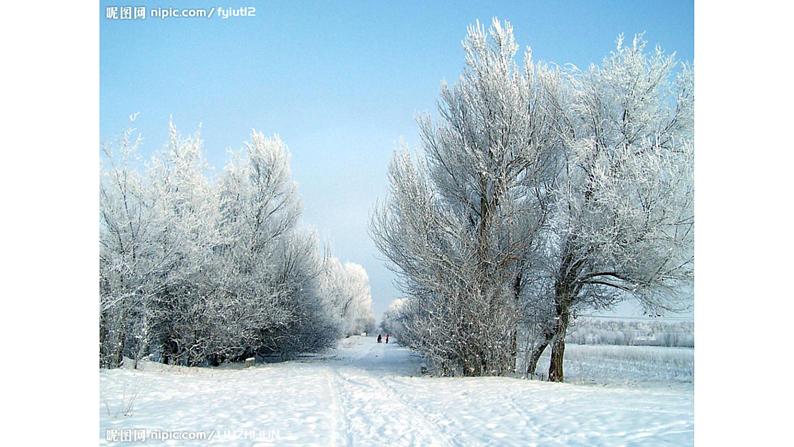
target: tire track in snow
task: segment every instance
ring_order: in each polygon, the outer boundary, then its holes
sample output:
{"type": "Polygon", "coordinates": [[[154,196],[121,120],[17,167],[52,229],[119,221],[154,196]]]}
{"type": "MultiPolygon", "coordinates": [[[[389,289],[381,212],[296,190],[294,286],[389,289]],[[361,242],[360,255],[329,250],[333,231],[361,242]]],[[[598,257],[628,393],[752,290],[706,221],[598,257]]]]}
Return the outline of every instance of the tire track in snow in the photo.
{"type": "Polygon", "coordinates": [[[452,447],[460,445],[451,439],[444,429],[421,412],[406,403],[398,394],[383,383],[381,379],[373,376],[365,370],[357,368],[350,368],[346,374],[338,369],[333,370],[341,382],[342,388],[346,394],[345,399],[349,404],[356,400],[355,395],[359,394],[368,397],[364,399],[358,399],[362,405],[356,406],[346,406],[352,412],[347,416],[352,419],[362,418],[367,426],[376,430],[363,433],[355,433],[355,424],[352,424],[355,438],[363,438],[361,445],[371,445],[373,438],[378,441],[380,445],[422,445],[452,447]],[[391,440],[383,439],[383,431],[389,426],[397,427],[401,430],[399,439],[391,440]],[[376,403],[371,396],[379,396],[376,403]],[[380,417],[384,420],[377,421],[380,417]]]}
{"type": "Polygon", "coordinates": [[[332,403],[332,421],[331,446],[336,447],[339,443],[339,438],[343,439],[345,447],[350,447],[353,445],[351,424],[345,409],[347,405],[340,390],[340,386],[337,380],[337,375],[335,369],[329,367],[325,369],[326,379],[329,387],[332,403]]]}
{"type": "Polygon", "coordinates": [[[417,414],[425,421],[435,427],[436,430],[444,436],[447,445],[453,446],[462,445],[449,432],[447,428],[439,423],[439,419],[442,419],[436,415],[430,416],[430,412],[426,411],[419,406],[412,402],[407,401],[392,385],[388,385],[385,379],[383,382],[379,382],[379,385],[394,397],[403,406],[410,409],[413,413],[417,414]]]}

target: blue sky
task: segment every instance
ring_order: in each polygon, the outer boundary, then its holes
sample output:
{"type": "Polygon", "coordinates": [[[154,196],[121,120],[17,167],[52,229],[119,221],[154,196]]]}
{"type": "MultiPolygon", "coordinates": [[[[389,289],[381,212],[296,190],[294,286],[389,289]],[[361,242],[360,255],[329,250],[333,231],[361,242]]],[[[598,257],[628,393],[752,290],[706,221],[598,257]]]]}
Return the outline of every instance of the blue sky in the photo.
{"type": "MultiPolygon", "coordinates": [[[[143,156],[147,157],[165,144],[169,115],[183,133],[191,133],[201,124],[207,160],[219,170],[226,160],[226,149],[239,149],[253,129],[281,135],[292,152],[292,169],[304,203],[303,223],[316,228],[338,258],[363,264],[370,276],[376,317],[400,294],[391,283],[393,278],[367,234],[369,217],[377,200],[385,198],[388,161],[401,138],[414,148],[418,141],[415,114],[434,111],[441,80],[454,82],[463,67],[462,41],[468,25],[478,19],[488,24],[493,17],[510,20],[521,48],[531,46],[535,59],[584,66],[601,60],[613,47],[617,35],[644,32],[650,43],[677,53],[679,59],[694,62],[693,1],[670,0],[592,1],[336,1],[162,2],[136,1],[129,5],[186,8],[254,6],[255,17],[147,19],[143,20],[106,20],[106,5],[123,6],[124,2],[100,2],[100,139],[111,140],[127,126],[130,113],[140,112],[134,126],[144,134],[143,156]]],[[[628,304],[616,312],[631,315],[636,309],[628,304]]]]}

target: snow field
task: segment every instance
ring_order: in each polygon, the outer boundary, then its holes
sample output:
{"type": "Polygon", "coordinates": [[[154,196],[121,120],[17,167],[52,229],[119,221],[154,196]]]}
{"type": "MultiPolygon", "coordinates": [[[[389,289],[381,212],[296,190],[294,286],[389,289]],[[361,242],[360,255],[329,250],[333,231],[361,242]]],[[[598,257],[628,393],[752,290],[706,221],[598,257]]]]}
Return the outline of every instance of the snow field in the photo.
{"type": "MultiPolygon", "coordinates": [[[[152,445],[195,445],[428,446],[492,446],[689,445],[693,443],[693,393],[691,384],[674,383],[666,387],[652,381],[650,387],[637,380],[631,386],[559,384],[502,377],[462,378],[419,377],[420,357],[395,343],[377,344],[374,337],[351,337],[343,340],[332,354],[294,361],[259,365],[252,368],[187,368],[145,363],[142,370],[117,369],[100,371],[100,444],[114,445],[105,438],[108,429],[184,430],[214,433],[211,439],[200,441],[150,441],[152,445]],[[131,415],[122,413],[134,396],[131,415]]],[[[570,351],[573,358],[584,355],[576,346],[570,351]]]]}

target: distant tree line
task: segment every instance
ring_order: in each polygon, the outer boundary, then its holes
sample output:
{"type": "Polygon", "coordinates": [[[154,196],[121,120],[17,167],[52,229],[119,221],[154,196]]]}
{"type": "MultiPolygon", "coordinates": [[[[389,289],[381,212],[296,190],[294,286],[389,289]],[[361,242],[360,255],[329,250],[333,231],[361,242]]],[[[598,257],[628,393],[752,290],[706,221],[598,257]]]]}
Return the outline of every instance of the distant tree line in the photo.
{"type": "Polygon", "coordinates": [[[576,320],[566,338],[567,342],[578,344],[593,344],[616,345],[643,346],[683,347],[694,347],[694,323],[690,321],[668,321],[606,320],[583,317],[576,320]]]}

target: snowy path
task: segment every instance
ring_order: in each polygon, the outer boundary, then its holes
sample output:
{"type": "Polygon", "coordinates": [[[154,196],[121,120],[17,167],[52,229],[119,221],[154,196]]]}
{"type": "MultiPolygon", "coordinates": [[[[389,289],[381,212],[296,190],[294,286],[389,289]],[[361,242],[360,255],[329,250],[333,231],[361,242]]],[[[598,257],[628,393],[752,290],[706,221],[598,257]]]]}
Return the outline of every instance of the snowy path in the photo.
{"type": "Polygon", "coordinates": [[[181,430],[207,433],[208,441],[152,440],[150,445],[209,445],[430,446],[509,445],[521,446],[598,445],[689,445],[693,443],[693,395],[691,385],[674,384],[669,387],[636,388],[559,384],[504,378],[439,378],[417,377],[419,358],[410,351],[395,344],[377,344],[373,338],[353,337],[341,341],[334,355],[281,363],[259,365],[253,368],[174,368],[149,363],[144,371],[119,370],[101,371],[101,444],[112,445],[106,438],[108,429],[146,429],[168,433],[181,430]],[[132,412],[122,414],[132,401],[132,412]]]}
{"type": "Polygon", "coordinates": [[[378,359],[386,360],[386,344],[372,344],[363,354],[356,357],[353,362],[342,360],[340,365],[329,366],[334,376],[334,386],[342,397],[342,407],[347,425],[347,445],[381,445],[386,439],[392,445],[450,446],[454,445],[444,434],[439,432],[439,427],[414,408],[406,404],[402,397],[386,386],[382,377],[378,374],[379,370],[356,366],[371,358],[370,366],[379,365],[378,359]]]}

